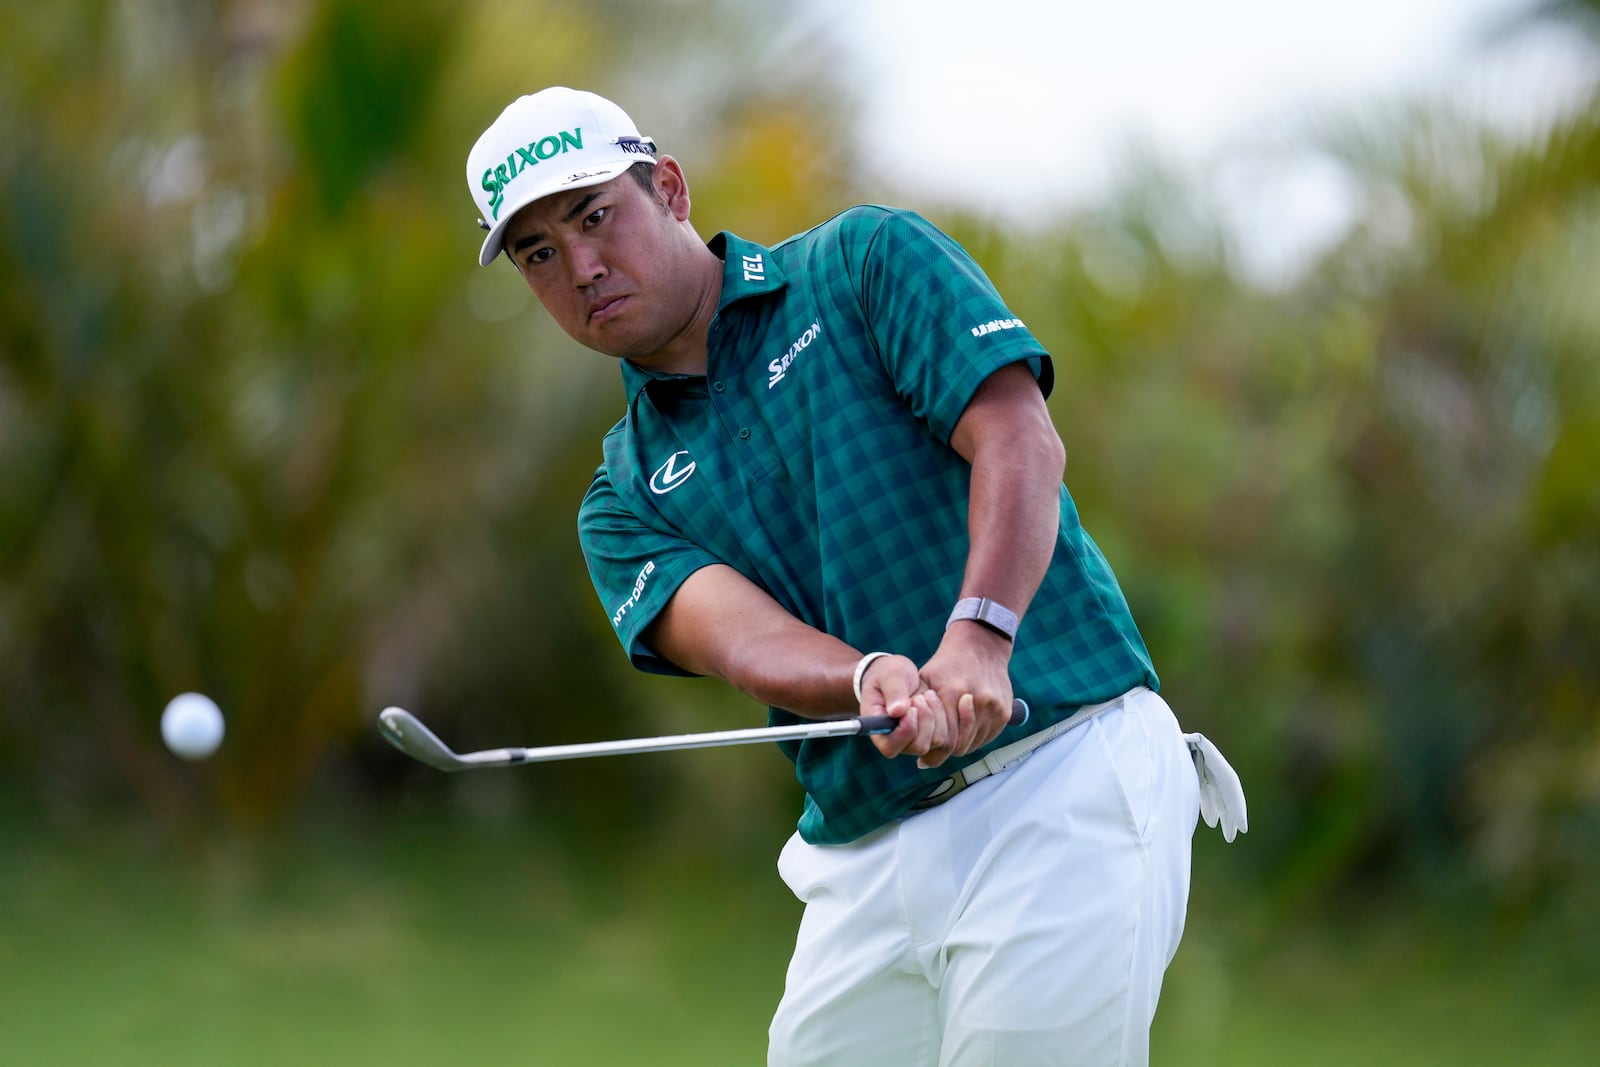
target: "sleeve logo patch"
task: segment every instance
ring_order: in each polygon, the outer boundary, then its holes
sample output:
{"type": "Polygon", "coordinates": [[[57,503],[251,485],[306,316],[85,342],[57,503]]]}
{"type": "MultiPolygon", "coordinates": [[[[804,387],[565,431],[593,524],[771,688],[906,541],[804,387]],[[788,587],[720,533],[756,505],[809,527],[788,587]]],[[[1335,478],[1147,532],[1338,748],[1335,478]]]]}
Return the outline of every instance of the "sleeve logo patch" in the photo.
{"type": "Polygon", "coordinates": [[[1013,318],[1009,319],[992,320],[974,327],[970,331],[973,337],[978,338],[1000,331],[1025,328],[1025,324],[1020,319],[1013,318]]]}
{"type": "Polygon", "coordinates": [[[656,571],[655,561],[651,560],[646,563],[637,576],[630,597],[613,613],[612,620],[614,627],[620,627],[624,618],[632,608],[638,604],[650,576],[656,571]]]}

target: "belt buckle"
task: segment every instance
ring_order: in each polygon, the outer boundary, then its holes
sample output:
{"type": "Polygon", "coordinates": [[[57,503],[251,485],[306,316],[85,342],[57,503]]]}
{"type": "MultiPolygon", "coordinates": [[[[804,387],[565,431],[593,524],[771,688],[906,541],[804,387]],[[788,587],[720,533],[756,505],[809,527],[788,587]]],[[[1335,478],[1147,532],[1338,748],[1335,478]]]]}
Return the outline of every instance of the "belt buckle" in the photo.
{"type": "Polygon", "coordinates": [[[919,812],[939,806],[963,790],[966,785],[964,771],[958,771],[938,782],[921,798],[912,805],[912,812],[919,812]]]}

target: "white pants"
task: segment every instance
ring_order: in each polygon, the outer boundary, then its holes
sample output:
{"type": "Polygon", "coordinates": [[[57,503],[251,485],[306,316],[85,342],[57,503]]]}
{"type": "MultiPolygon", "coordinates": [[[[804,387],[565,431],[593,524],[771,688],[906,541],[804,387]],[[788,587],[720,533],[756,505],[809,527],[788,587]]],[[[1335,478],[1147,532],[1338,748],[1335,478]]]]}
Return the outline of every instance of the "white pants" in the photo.
{"type": "Polygon", "coordinates": [[[888,825],[847,846],[814,846],[792,836],[779,859],[779,874],[806,906],[783,997],[770,1027],[769,1066],[881,1067],[1094,1067],[1148,1063],[1149,1032],[1163,976],[1183,933],[1190,876],[1190,850],[1199,804],[1196,770],[1175,718],[1161,697],[1141,687],[1124,696],[1123,703],[1050,741],[1010,768],[976,783],[945,804],[888,825]]]}

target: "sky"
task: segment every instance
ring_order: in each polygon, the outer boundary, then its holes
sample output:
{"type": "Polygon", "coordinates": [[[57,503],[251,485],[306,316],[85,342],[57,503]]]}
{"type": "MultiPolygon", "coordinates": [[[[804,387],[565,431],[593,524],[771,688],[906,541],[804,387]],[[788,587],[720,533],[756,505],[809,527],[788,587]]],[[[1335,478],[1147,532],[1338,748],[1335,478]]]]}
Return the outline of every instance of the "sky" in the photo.
{"type": "Polygon", "coordinates": [[[852,58],[846,77],[859,91],[861,150],[873,173],[911,199],[963,207],[1010,222],[1093,203],[1110,193],[1136,153],[1214,184],[1220,212],[1240,214],[1243,228],[1264,209],[1288,221],[1278,250],[1258,249],[1268,273],[1285,271],[1285,262],[1335,238],[1350,213],[1337,175],[1322,161],[1290,158],[1281,150],[1315,121],[1420,99],[1444,100],[1508,125],[1526,124],[1567,98],[1578,81],[1592,75],[1576,47],[1549,34],[1525,36],[1516,44],[1487,51],[1483,34],[1493,24],[1528,8],[1532,0],[1346,0],[1334,5],[1271,0],[821,0],[813,10],[852,58]],[[1228,177],[1230,159],[1257,158],[1248,178],[1228,177]]]}

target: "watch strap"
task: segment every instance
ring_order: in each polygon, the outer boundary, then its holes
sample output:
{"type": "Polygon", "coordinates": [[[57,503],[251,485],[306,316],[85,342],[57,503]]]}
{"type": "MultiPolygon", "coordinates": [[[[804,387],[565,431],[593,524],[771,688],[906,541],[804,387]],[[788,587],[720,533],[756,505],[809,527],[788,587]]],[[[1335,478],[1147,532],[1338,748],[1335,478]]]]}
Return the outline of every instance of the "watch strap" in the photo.
{"type": "Polygon", "coordinates": [[[967,597],[958,601],[947,622],[946,628],[958,621],[972,620],[1014,642],[1019,623],[1019,615],[993,600],[980,597],[967,597]]]}

